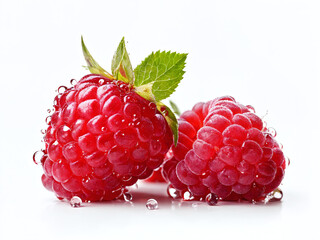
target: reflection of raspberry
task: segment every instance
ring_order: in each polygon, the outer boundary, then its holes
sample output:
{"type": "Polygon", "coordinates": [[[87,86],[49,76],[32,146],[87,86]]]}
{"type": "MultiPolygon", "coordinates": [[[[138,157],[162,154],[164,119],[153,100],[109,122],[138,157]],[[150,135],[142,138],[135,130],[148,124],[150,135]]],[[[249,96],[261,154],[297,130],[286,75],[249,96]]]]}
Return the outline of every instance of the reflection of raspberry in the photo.
{"type": "Polygon", "coordinates": [[[263,126],[262,120],[252,112],[252,107],[243,105],[237,102],[231,97],[221,97],[209,102],[196,104],[191,111],[187,111],[182,114],[179,123],[179,138],[177,146],[172,148],[174,153],[174,158],[164,164],[164,175],[174,188],[180,191],[189,191],[194,197],[202,198],[211,193],[217,195],[220,199],[227,200],[234,200],[245,199],[251,201],[259,201],[265,198],[267,194],[271,192],[278,187],[282,180],[286,166],[284,154],[272,135],[263,126]]]}
{"type": "Polygon", "coordinates": [[[128,84],[117,80],[111,80],[100,75],[91,74],[84,77],[75,85],[56,97],[54,106],[55,110],[51,117],[45,138],[46,150],[42,162],[45,173],[42,177],[42,182],[47,189],[54,191],[59,198],[69,199],[73,196],[77,196],[86,201],[94,201],[114,199],[121,194],[121,188],[132,185],[139,179],[144,179],[150,176],[153,170],[161,165],[169,147],[172,143],[172,134],[165,119],[156,108],[156,105],[139,96],[128,84]]]}

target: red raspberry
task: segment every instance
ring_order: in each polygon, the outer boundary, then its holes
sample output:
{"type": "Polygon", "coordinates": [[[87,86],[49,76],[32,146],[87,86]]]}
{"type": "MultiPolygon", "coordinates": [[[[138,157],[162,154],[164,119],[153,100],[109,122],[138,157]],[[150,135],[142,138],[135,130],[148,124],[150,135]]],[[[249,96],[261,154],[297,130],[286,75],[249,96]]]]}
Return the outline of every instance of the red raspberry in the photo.
{"type": "Polygon", "coordinates": [[[137,94],[126,83],[116,80],[111,80],[100,75],[91,74],[82,78],[75,86],[68,89],[57,97],[54,107],[54,111],[45,136],[46,154],[43,160],[44,175],[42,177],[43,184],[48,189],[55,192],[58,197],[69,199],[73,196],[78,196],[87,201],[94,201],[114,199],[120,195],[122,187],[134,184],[137,180],[149,177],[153,171],[162,164],[164,157],[172,143],[172,134],[164,118],[156,108],[155,104],[148,101],[137,94]]]}
{"type": "Polygon", "coordinates": [[[88,67],[92,74],[84,76],[80,81],[70,88],[60,87],[59,90],[66,90],[55,97],[54,108],[51,118],[47,118],[48,127],[44,138],[45,148],[41,161],[44,171],[42,178],[43,185],[49,190],[55,192],[58,198],[70,200],[74,196],[80,197],[84,201],[98,201],[115,199],[119,197],[126,191],[125,187],[132,185],[139,179],[147,179],[163,162],[164,158],[177,134],[177,121],[170,109],[160,102],[172,93],[184,74],[183,70],[187,54],[180,54],[173,52],[157,52],[150,55],[133,71],[125,46],[125,42],[123,37],[113,58],[111,67],[113,75],[109,74],[94,60],[84,44],[82,38],[82,48],[88,67]]]}
{"type": "Polygon", "coordinates": [[[250,201],[260,201],[279,186],[283,178],[286,166],[284,154],[274,138],[263,125],[262,120],[252,112],[252,107],[239,104],[230,96],[215,99],[206,103],[197,103],[191,111],[187,111],[182,114],[179,121],[179,138],[177,146],[172,146],[174,157],[163,165],[164,175],[174,188],[180,191],[182,196],[184,191],[189,191],[196,199],[205,198],[209,193],[217,195],[221,200],[237,200],[244,199],[250,201]]]}

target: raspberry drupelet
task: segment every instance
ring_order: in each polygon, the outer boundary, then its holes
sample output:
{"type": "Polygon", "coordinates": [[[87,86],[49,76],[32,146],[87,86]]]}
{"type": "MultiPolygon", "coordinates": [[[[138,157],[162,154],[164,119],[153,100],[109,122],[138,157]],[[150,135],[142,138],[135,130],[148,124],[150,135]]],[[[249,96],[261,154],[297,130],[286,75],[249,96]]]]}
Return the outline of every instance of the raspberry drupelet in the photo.
{"type": "Polygon", "coordinates": [[[264,125],[262,120],[254,113],[252,106],[245,106],[235,101],[232,97],[226,96],[204,103],[197,103],[192,110],[184,112],[179,119],[179,136],[177,145],[172,147],[174,157],[163,165],[163,174],[172,187],[180,191],[182,197],[184,191],[189,191],[195,199],[204,199],[209,194],[215,194],[220,200],[237,200],[260,201],[264,200],[266,196],[278,187],[283,179],[286,166],[286,161],[282,149],[272,135],[264,125]]]}

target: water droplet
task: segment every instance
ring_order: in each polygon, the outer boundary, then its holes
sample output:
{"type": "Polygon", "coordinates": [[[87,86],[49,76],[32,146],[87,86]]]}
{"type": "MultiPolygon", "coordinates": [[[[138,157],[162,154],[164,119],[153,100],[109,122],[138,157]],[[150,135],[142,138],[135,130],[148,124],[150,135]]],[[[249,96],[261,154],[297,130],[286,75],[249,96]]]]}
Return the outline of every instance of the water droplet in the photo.
{"type": "Polygon", "coordinates": [[[100,79],[99,82],[100,86],[101,85],[105,83],[105,80],[104,79],[100,79]]]}
{"type": "Polygon", "coordinates": [[[267,195],[264,200],[264,202],[265,204],[269,202],[269,201],[273,202],[274,201],[278,201],[282,200],[283,196],[283,193],[281,189],[279,188],[276,189],[268,194],[267,195]]]}
{"type": "Polygon", "coordinates": [[[206,201],[208,205],[213,206],[217,205],[217,204],[219,200],[218,196],[212,193],[210,193],[206,196],[205,201],[206,201]]]}
{"type": "Polygon", "coordinates": [[[77,80],[75,79],[71,79],[70,82],[71,85],[76,85],[77,84],[77,80]]]}
{"type": "Polygon", "coordinates": [[[151,101],[148,105],[150,109],[155,110],[156,108],[156,104],[152,102],[151,101]]]}
{"type": "Polygon", "coordinates": [[[272,137],[276,137],[277,133],[275,129],[271,127],[268,128],[268,133],[271,134],[272,137]]]}
{"type": "Polygon", "coordinates": [[[106,127],[102,127],[101,130],[101,131],[105,131],[106,129],[106,127]]]}
{"type": "Polygon", "coordinates": [[[286,166],[287,168],[290,164],[290,158],[288,157],[286,157],[286,166]]]}
{"type": "Polygon", "coordinates": [[[257,202],[256,200],[252,199],[251,202],[254,206],[257,202]]]}
{"type": "Polygon", "coordinates": [[[47,112],[50,113],[51,113],[51,109],[47,109],[47,112]]]}
{"type": "Polygon", "coordinates": [[[132,196],[130,193],[124,193],[123,195],[124,199],[126,202],[131,201],[133,197],[132,196]]]}
{"type": "Polygon", "coordinates": [[[41,134],[46,134],[46,130],[45,129],[41,129],[40,133],[41,131],[41,134]]]}
{"type": "Polygon", "coordinates": [[[45,121],[48,125],[51,123],[51,116],[48,116],[45,121]]]}
{"type": "Polygon", "coordinates": [[[62,201],[64,198],[57,196],[56,196],[58,200],[62,201]]]}
{"type": "Polygon", "coordinates": [[[155,210],[158,209],[158,202],[154,199],[151,199],[147,200],[147,201],[146,205],[147,209],[151,210],[155,210]]]}
{"type": "Polygon", "coordinates": [[[81,198],[77,196],[73,196],[70,201],[70,205],[74,208],[77,208],[81,206],[82,202],[81,198]]]}
{"type": "Polygon", "coordinates": [[[136,182],[133,186],[137,189],[138,189],[138,184],[136,182]]]}
{"type": "Polygon", "coordinates": [[[39,164],[41,164],[41,161],[44,155],[44,152],[42,151],[36,151],[33,155],[33,159],[34,163],[38,165],[39,164]]]}
{"type": "Polygon", "coordinates": [[[250,112],[255,113],[255,110],[253,106],[249,105],[246,106],[250,112]]]}
{"type": "Polygon", "coordinates": [[[180,197],[179,191],[175,189],[172,185],[169,185],[167,188],[167,192],[170,197],[174,199],[176,199],[180,197]]]}
{"type": "Polygon", "coordinates": [[[190,192],[189,191],[185,191],[183,194],[183,200],[188,201],[195,199],[194,198],[190,192]]]}
{"type": "Polygon", "coordinates": [[[65,86],[60,86],[57,91],[59,94],[63,94],[67,89],[67,87],[65,86]]]}

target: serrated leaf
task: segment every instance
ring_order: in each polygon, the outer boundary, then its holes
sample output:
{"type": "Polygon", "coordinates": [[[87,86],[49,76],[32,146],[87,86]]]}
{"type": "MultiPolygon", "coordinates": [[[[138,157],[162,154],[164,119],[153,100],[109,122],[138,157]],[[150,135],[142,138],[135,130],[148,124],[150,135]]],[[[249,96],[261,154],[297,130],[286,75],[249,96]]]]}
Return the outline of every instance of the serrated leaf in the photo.
{"type": "Polygon", "coordinates": [[[94,59],[88,50],[85,44],[82,35],[81,37],[81,41],[83,54],[87,63],[87,67],[90,72],[94,74],[99,74],[107,77],[111,79],[114,79],[114,77],[99,65],[94,59]]]}
{"type": "Polygon", "coordinates": [[[112,72],[116,79],[121,80],[130,84],[134,84],[134,74],[132,66],[125,46],[125,42],[124,37],[123,37],[119,44],[119,45],[113,57],[112,64],[111,66],[112,72]]]}
{"type": "Polygon", "coordinates": [[[169,100],[170,105],[174,113],[179,117],[181,114],[181,113],[178,107],[173,101],[169,100]]]}
{"type": "Polygon", "coordinates": [[[172,132],[173,136],[174,145],[176,146],[178,141],[178,122],[175,116],[175,115],[170,108],[161,102],[157,102],[157,109],[159,110],[166,120],[172,132]]]}
{"type": "Polygon", "coordinates": [[[183,77],[186,57],[187,57],[187,54],[181,54],[174,52],[173,53],[164,51],[162,52],[158,51],[150,55],[134,70],[135,76],[135,86],[137,87],[152,83],[152,90],[153,98],[157,101],[163,100],[171,95],[175,90],[179,83],[183,77]]]}

